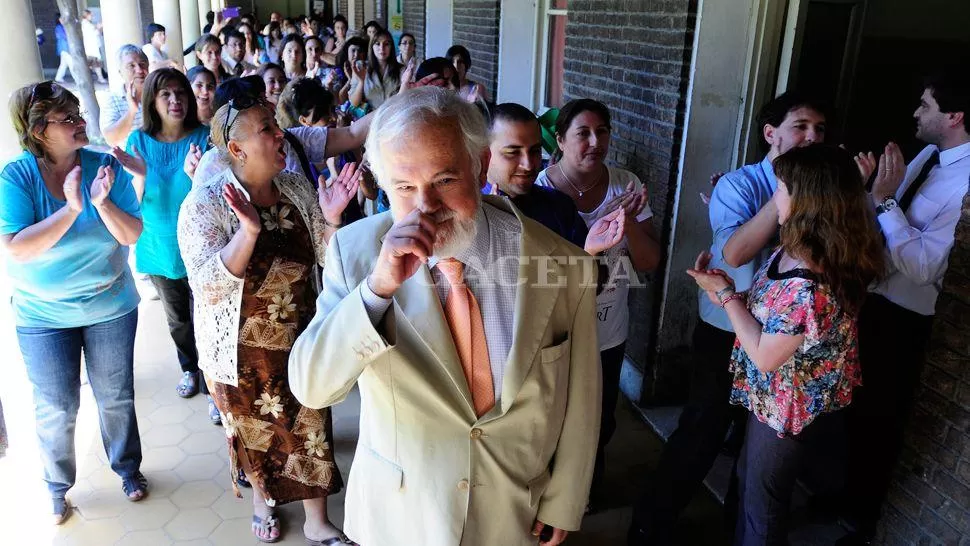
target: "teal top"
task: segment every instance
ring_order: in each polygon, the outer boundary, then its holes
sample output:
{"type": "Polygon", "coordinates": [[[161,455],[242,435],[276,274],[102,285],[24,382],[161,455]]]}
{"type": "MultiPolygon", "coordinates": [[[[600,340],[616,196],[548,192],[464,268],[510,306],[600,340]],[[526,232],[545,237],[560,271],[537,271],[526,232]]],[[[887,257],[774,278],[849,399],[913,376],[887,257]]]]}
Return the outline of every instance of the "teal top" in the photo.
{"type": "Polygon", "coordinates": [[[171,279],[182,279],[188,275],[180,255],[177,238],[177,222],[180,206],[192,187],[192,180],[183,170],[183,163],[192,143],[205,150],[209,133],[209,127],[200,126],[179,141],[168,143],[159,141],[140,130],[132,132],[127,142],[126,151],[137,150],[147,164],[144,193],[141,205],[144,225],[143,232],[135,247],[136,269],[145,274],[162,276],[171,279]]]}
{"type": "MultiPolygon", "coordinates": [[[[12,300],[16,325],[22,327],[61,328],[77,328],[109,321],[125,315],[135,309],[140,301],[128,264],[128,248],[120,244],[108,230],[90,200],[90,187],[101,164],[111,166],[115,174],[115,181],[108,197],[119,209],[135,217],[140,217],[139,207],[130,176],[112,156],[81,148],[80,156],[83,209],[69,229],[52,248],[25,263],[7,258],[7,271],[13,287],[12,300]]],[[[65,206],[66,202],[54,197],[46,187],[35,157],[27,151],[7,162],[0,173],[0,234],[15,234],[47,218],[65,206]]]]}

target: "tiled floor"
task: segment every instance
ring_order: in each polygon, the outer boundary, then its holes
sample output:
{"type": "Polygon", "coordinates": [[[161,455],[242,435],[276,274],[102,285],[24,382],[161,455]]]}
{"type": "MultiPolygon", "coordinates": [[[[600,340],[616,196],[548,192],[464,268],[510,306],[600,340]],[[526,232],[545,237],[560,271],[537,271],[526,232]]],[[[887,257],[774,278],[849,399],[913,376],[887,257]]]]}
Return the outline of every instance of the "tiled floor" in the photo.
{"type": "MultiPolygon", "coordinates": [[[[77,507],[76,515],[61,528],[49,525],[49,503],[40,477],[42,473],[34,441],[34,426],[30,390],[19,354],[8,306],[0,306],[0,347],[5,348],[0,366],[0,389],[10,433],[11,447],[6,458],[0,460],[0,545],[122,545],[149,546],[173,544],[198,545],[259,545],[250,531],[251,497],[244,489],[245,500],[235,498],[230,488],[225,438],[222,429],[208,423],[204,396],[183,400],[176,396],[174,387],[179,375],[173,346],[166,329],[159,301],[143,300],[136,345],[136,405],[144,452],[143,470],[152,486],[149,498],[137,504],[125,501],[119,480],[106,464],[89,387],[84,386],[76,437],[78,456],[78,483],[68,496],[77,507]]],[[[617,411],[618,431],[608,450],[607,480],[611,496],[602,511],[585,519],[582,532],[571,535],[567,543],[576,546],[622,545],[640,480],[657,461],[663,443],[627,402],[622,401],[617,411]]],[[[709,494],[698,494],[679,523],[682,545],[723,545],[721,507],[709,494]]],[[[351,463],[357,436],[359,400],[355,393],[334,410],[334,431],[337,462],[345,478],[351,463]]],[[[303,516],[299,502],[282,507],[285,545],[304,545],[301,529],[303,516]]],[[[801,545],[831,543],[829,531],[805,527],[793,534],[793,543],[801,545]]],[[[331,519],[339,527],[343,519],[342,494],[330,498],[331,519]]],[[[3,288],[0,284],[0,301],[7,301],[3,288]]]]}

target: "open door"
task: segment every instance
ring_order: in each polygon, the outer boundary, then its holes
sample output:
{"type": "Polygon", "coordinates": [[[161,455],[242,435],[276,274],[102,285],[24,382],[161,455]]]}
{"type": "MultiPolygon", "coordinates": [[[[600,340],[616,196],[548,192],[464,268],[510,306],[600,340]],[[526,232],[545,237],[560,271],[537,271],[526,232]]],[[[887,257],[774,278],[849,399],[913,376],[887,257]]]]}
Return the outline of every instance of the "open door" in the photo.
{"type": "Polygon", "coordinates": [[[829,124],[830,131],[838,135],[844,133],[847,111],[851,100],[868,0],[801,0],[790,7],[779,71],[777,93],[793,88],[824,99],[834,109],[835,121],[829,124]]]}

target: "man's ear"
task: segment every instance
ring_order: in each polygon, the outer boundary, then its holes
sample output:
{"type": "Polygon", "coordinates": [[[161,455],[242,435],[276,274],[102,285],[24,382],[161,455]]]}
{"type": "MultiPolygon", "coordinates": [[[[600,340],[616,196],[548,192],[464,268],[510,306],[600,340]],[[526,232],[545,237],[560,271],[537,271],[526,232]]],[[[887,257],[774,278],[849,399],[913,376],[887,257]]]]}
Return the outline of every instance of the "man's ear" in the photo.
{"type": "Polygon", "coordinates": [[[767,123],[763,127],[763,139],[767,142],[769,146],[773,145],[774,134],[777,128],[767,123]]]}
{"type": "Polygon", "coordinates": [[[480,156],[481,166],[481,171],[479,177],[479,189],[482,189],[485,185],[487,181],[487,176],[491,155],[490,147],[485,147],[482,152],[480,156]]]}
{"type": "Polygon", "coordinates": [[[964,125],[965,112],[954,112],[946,114],[948,123],[951,128],[956,128],[964,125]]]}

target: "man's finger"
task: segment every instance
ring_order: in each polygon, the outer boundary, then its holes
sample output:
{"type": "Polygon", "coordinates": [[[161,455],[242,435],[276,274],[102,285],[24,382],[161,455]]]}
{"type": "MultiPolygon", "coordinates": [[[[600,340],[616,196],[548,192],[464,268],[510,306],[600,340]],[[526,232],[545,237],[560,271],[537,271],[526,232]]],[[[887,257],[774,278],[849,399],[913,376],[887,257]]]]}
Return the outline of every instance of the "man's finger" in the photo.
{"type": "Polygon", "coordinates": [[[537,520],[534,525],[532,531],[532,535],[537,537],[540,535],[544,525],[543,523],[537,520]]]}

